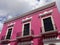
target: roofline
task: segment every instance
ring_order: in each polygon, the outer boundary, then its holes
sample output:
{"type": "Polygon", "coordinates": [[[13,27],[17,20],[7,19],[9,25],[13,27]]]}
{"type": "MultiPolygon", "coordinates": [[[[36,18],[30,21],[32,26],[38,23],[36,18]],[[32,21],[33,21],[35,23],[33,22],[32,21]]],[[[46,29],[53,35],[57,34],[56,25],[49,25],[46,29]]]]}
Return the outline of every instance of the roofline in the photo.
{"type": "Polygon", "coordinates": [[[40,11],[47,8],[54,6],[56,3],[57,2],[52,2],[48,4],[38,8],[28,12],[16,17],[8,20],[3,23],[7,23],[14,20],[15,20],[19,18],[21,18],[28,15],[38,11],[40,11]]]}

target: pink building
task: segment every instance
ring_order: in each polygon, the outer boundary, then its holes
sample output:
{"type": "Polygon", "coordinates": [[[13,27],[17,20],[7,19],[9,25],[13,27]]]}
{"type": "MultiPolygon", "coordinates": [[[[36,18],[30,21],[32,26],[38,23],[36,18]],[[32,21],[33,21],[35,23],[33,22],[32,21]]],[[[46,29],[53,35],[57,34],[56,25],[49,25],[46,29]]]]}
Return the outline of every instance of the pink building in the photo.
{"type": "Polygon", "coordinates": [[[53,2],[51,3],[46,5],[39,8],[26,13],[22,15],[12,19],[5,22],[1,33],[0,40],[0,45],[60,45],[60,14],[59,13],[55,2],[53,2]]]}

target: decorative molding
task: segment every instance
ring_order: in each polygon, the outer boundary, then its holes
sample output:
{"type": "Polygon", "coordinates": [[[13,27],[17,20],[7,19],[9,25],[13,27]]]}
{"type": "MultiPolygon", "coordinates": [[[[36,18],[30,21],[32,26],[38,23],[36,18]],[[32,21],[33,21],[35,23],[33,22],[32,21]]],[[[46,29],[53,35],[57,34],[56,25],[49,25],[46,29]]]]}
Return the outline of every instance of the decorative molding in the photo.
{"type": "Polygon", "coordinates": [[[43,40],[43,43],[46,44],[51,43],[55,43],[60,42],[60,39],[51,39],[53,40],[49,39],[51,40],[43,40]]]}
{"type": "Polygon", "coordinates": [[[13,25],[17,22],[14,22],[9,24],[7,25],[9,26],[13,25]]]}
{"type": "Polygon", "coordinates": [[[33,43],[32,42],[34,41],[27,41],[25,42],[19,42],[18,45],[30,45],[28,44],[32,45],[33,43]]]}
{"type": "Polygon", "coordinates": [[[32,19],[32,17],[27,18],[23,19],[22,18],[22,22],[24,22],[32,19]]]}
{"type": "Polygon", "coordinates": [[[29,12],[25,13],[21,15],[11,19],[4,22],[5,23],[12,22],[10,21],[16,20],[25,16],[30,15],[39,11],[41,11],[48,8],[54,7],[56,4],[55,0],[54,2],[51,2],[43,6],[33,10],[29,12]]]}
{"type": "Polygon", "coordinates": [[[53,10],[48,10],[50,11],[46,11],[43,13],[39,14],[39,16],[44,16],[53,12],[53,10]]]}

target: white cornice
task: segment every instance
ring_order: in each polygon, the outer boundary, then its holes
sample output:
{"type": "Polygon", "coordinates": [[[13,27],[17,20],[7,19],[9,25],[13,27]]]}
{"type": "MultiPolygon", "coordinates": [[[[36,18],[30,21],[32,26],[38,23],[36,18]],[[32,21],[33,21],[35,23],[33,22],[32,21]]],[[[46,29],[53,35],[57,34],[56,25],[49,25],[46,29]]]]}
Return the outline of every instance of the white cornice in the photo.
{"type": "Polygon", "coordinates": [[[40,16],[44,16],[48,14],[53,12],[53,10],[48,10],[50,11],[46,11],[38,15],[40,16]]]}
{"type": "Polygon", "coordinates": [[[24,22],[32,19],[32,17],[27,18],[23,19],[22,18],[22,22],[24,22]]]}

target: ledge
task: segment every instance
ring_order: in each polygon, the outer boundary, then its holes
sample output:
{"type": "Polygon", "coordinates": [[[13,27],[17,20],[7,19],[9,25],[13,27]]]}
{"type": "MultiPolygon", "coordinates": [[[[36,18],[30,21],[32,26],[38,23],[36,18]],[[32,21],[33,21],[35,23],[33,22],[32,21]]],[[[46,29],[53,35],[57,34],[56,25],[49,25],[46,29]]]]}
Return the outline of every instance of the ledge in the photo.
{"type": "Polygon", "coordinates": [[[51,40],[43,40],[43,43],[49,43],[56,42],[60,42],[60,39],[51,39],[53,40],[49,39],[51,40]]]}
{"type": "Polygon", "coordinates": [[[28,12],[16,17],[9,20],[5,21],[5,23],[11,22],[12,21],[23,17],[26,16],[30,15],[39,11],[41,11],[48,8],[53,7],[54,7],[56,3],[54,2],[56,1],[49,3],[45,5],[34,10],[28,12]]]}
{"type": "Polygon", "coordinates": [[[27,18],[23,19],[22,18],[22,22],[26,22],[32,19],[32,17],[27,18]]]}
{"type": "Polygon", "coordinates": [[[17,37],[17,40],[23,42],[21,41],[26,41],[34,39],[33,38],[33,36],[31,35],[27,36],[23,36],[17,37]]]}
{"type": "Polygon", "coordinates": [[[38,15],[42,17],[52,13],[54,11],[52,10],[48,10],[50,11],[46,11],[38,15]]]}
{"type": "Polygon", "coordinates": [[[57,30],[53,30],[55,31],[50,31],[40,33],[42,34],[42,35],[54,33],[57,33],[57,30]]]}
{"type": "Polygon", "coordinates": [[[3,39],[5,40],[1,40],[0,43],[6,44],[10,42],[10,39],[3,39]]]}

